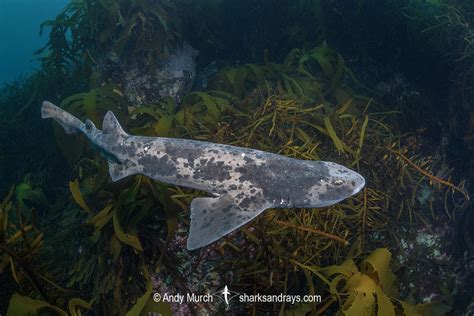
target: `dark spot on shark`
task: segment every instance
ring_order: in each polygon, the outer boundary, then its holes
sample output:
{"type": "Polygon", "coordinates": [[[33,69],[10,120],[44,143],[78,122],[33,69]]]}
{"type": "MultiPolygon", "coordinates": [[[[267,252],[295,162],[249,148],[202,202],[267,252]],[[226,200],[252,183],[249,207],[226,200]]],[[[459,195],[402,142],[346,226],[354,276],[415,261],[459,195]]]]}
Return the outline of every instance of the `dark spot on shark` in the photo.
{"type": "Polygon", "coordinates": [[[191,140],[175,139],[164,139],[163,142],[165,149],[166,154],[171,157],[174,162],[177,162],[179,158],[186,160],[190,167],[194,167],[194,162],[204,156],[205,152],[202,145],[200,146],[191,146],[194,148],[191,150],[183,150],[183,148],[190,147],[188,144],[191,140]]]}
{"type": "Polygon", "coordinates": [[[136,154],[137,150],[137,148],[135,142],[130,142],[130,144],[128,146],[126,145],[119,147],[121,150],[121,152],[129,156],[134,156],[136,154]]]}
{"type": "Polygon", "coordinates": [[[247,156],[246,157],[245,155],[244,160],[246,163],[250,163],[254,161],[255,160],[247,156]]]}
{"type": "Polygon", "coordinates": [[[159,158],[156,156],[145,155],[145,156],[138,159],[137,162],[142,166],[143,170],[143,174],[153,178],[159,176],[170,176],[178,174],[175,164],[171,161],[167,155],[159,158]]]}
{"type": "Polygon", "coordinates": [[[230,169],[223,167],[225,162],[223,161],[217,161],[215,162],[207,161],[207,163],[198,167],[198,168],[194,170],[194,178],[199,178],[205,180],[215,180],[221,182],[221,183],[232,178],[230,173],[230,169]]]}
{"type": "Polygon", "coordinates": [[[195,167],[194,162],[194,160],[190,158],[187,159],[188,163],[186,164],[188,168],[193,168],[195,167]]]}
{"type": "Polygon", "coordinates": [[[247,197],[245,198],[240,202],[239,206],[243,208],[248,208],[251,204],[251,199],[247,197]]]}

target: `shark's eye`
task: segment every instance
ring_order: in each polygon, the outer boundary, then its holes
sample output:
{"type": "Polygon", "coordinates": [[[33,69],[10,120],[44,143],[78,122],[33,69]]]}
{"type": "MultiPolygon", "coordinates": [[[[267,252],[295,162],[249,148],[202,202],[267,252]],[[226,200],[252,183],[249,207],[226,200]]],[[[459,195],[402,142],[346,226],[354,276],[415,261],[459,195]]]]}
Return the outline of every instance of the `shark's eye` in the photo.
{"type": "Polygon", "coordinates": [[[338,179],[334,181],[334,185],[339,186],[345,183],[344,182],[344,181],[340,179],[338,179]]]}

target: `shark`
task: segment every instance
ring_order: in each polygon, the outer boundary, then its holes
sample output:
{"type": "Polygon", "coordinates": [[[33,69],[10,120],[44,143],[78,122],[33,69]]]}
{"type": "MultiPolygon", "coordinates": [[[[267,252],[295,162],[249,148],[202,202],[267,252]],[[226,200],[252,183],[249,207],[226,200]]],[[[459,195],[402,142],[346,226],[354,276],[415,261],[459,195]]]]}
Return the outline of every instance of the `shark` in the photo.
{"type": "Polygon", "coordinates": [[[51,118],[61,125],[67,134],[82,134],[96,146],[108,162],[110,178],[115,182],[132,175],[140,174],[161,182],[207,192],[211,196],[194,198],[190,205],[190,224],[187,246],[188,250],[193,250],[210,244],[251,221],[265,210],[271,208],[318,208],[330,206],[356,194],[365,186],[365,178],[358,173],[334,162],[301,160],[272,153],[253,149],[196,140],[159,137],[135,136],[124,131],[114,114],[110,111],[105,114],[101,129],[97,128],[89,118],[84,122],[52,103],[44,101],[41,108],[42,119],[51,118]]]}

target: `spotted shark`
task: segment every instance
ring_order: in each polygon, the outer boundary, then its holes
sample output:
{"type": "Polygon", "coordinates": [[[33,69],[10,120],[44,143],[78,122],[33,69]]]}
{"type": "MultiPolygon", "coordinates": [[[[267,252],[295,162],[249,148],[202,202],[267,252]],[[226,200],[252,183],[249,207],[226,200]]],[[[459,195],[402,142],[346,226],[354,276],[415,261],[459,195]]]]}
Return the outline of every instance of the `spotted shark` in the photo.
{"type": "Polygon", "coordinates": [[[90,119],[83,122],[71,114],[45,100],[41,109],[42,118],[52,118],[63,127],[68,134],[82,133],[97,147],[108,161],[111,180],[117,181],[131,175],[141,174],[161,182],[208,192],[210,196],[193,199],[190,206],[191,220],[187,246],[189,250],[195,249],[208,245],[249,222],[265,210],[271,208],[312,208],[325,207],[339,202],[359,192],[365,186],[365,179],[356,172],[333,162],[300,160],[276,154],[258,150],[195,140],[157,137],[149,137],[129,135],[125,132],[112,112],[107,112],[102,122],[102,130],[98,129],[90,119]]]}

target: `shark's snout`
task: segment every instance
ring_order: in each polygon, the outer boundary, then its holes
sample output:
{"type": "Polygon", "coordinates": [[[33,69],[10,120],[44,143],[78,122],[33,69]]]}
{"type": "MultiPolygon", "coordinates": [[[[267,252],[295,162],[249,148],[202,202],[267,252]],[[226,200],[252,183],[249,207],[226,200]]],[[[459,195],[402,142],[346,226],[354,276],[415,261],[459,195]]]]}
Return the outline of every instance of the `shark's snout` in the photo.
{"type": "Polygon", "coordinates": [[[354,193],[352,194],[355,194],[361,191],[365,185],[366,182],[364,177],[363,177],[358,173],[354,171],[351,172],[353,173],[352,176],[353,180],[352,181],[354,182],[353,189],[354,193]]]}
{"type": "Polygon", "coordinates": [[[343,179],[346,187],[351,193],[351,195],[358,194],[356,193],[360,192],[365,185],[365,178],[357,172],[348,168],[342,166],[334,173],[334,177],[337,179],[343,179]]]}

